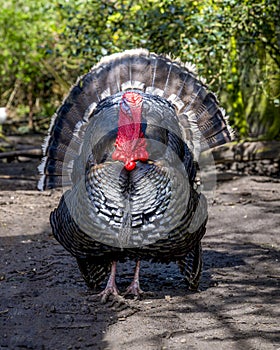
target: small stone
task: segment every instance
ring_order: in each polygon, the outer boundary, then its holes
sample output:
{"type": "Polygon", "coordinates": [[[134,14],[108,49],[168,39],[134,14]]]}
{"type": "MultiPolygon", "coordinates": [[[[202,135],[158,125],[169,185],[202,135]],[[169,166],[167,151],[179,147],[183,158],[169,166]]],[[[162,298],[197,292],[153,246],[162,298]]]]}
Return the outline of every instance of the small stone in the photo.
{"type": "Polygon", "coordinates": [[[50,309],[51,314],[52,313],[55,313],[56,311],[56,309],[54,305],[52,305],[50,309]]]}
{"type": "Polygon", "coordinates": [[[118,321],[125,321],[126,319],[126,317],[122,317],[118,318],[118,321]]]}
{"type": "Polygon", "coordinates": [[[170,295],[166,295],[165,298],[166,301],[169,302],[171,301],[171,296],[170,295]]]}
{"type": "Polygon", "coordinates": [[[81,307],[81,310],[83,314],[90,314],[90,312],[91,312],[89,307],[85,305],[81,307]]]}

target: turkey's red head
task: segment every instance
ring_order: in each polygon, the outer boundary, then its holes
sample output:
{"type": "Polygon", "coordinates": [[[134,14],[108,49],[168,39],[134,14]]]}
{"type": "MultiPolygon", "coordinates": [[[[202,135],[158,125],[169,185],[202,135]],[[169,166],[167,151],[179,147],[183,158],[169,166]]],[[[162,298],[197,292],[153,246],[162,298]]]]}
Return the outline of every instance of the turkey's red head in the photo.
{"type": "Polygon", "coordinates": [[[131,171],[136,167],[136,160],[144,161],[148,160],[149,155],[146,149],[147,144],[142,131],[141,128],[142,100],[142,96],[138,93],[130,91],[123,94],[120,104],[119,118],[118,123],[118,132],[115,144],[116,149],[112,155],[112,160],[118,160],[123,162],[126,170],[131,171]]]}

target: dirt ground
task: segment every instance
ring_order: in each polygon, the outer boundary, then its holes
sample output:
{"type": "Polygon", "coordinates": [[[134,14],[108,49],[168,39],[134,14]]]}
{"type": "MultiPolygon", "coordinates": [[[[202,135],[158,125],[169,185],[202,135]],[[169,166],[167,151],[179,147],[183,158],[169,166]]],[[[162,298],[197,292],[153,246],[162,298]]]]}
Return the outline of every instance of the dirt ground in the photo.
{"type": "MultiPolygon", "coordinates": [[[[118,305],[112,302],[102,305],[87,288],[81,277],[74,259],[52,237],[48,220],[50,211],[57,205],[60,195],[59,191],[40,193],[35,190],[35,176],[24,178],[29,171],[35,169],[33,161],[13,164],[1,164],[0,203],[0,349],[106,349],[110,350],[199,349],[247,349],[280,349],[280,263],[280,191],[279,180],[266,177],[238,177],[234,180],[219,183],[215,193],[215,202],[211,205],[207,234],[203,240],[204,254],[204,268],[199,292],[193,293],[186,290],[180,274],[175,264],[165,265],[143,263],[140,280],[142,289],[148,292],[140,302],[129,298],[126,304],[118,305]],[[6,180],[4,174],[9,174],[6,180]]],[[[127,287],[133,274],[133,264],[119,266],[117,283],[122,292],[127,287]]]]}

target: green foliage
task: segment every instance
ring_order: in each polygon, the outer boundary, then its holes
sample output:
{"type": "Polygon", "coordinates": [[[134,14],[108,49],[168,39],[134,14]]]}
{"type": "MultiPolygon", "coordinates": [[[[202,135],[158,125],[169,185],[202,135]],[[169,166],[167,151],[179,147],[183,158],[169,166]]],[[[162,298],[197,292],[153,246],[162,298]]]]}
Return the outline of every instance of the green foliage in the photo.
{"type": "Polygon", "coordinates": [[[1,99],[1,105],[7,105],[9,109],[12,102],[18,107],[19,111],[25,109],[23,106],[27,106],[29,118],[29,127],[33,128],[33,116],[36,106],[42,108],[51,96],[49,89],[52,85],[52,76],[45,71],[43,61],[46,60],[48,47],[54,40],[55,33],[49,3],[47,0],[43,1],[29,0],[30,1],[14,0],[1,1],[0,24],[0,71],[1,83],[0,87],[1,99]]]}
{"type": "Polygon", "coordinates": [[[112,1],[66,0],[29,0],[23,1],[3,0],[0,16],[0,73],[2,82],[0,89],[2,106],[10,102],[13,95],[13,105],[17,112],[27,110],[21,106],[27,106],[29,117],[29,126],[39,129],[47,125],[45,115],[52,113],[77,76],[84,73],[103,56],[109,54],[137,47],[143,47],[158,53],[169,53],[173,56],[196,64],[200,75],[206,77],[211,89],[216,91],[234,126],[241,138],[280,138],[280,46],[280,8],[277,0],[221,0],[217,1],[207,0],[203,2],[179,0],[116,0],[112,1]]]}

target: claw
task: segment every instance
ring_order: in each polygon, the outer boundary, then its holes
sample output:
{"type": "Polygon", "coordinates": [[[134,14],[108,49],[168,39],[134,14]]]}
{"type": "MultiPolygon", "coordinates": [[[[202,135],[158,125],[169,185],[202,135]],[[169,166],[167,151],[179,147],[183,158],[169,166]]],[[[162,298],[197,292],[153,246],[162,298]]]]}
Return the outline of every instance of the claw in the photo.
{"type": "Polygon", "coordinates": [[[110,295],[113,295],[114,297],[119,296],[119,294],[118,289],[114,286],[110,287],[106,286],[106,287],[102,292],[97,295],[100,297],[101,297],[101,303],[104,304],[108,301],[110,295]]]}
{"type": "Polygon", "coordinates": [[[124,296],[128,296],[126,295],[131,294],[135,296],[137,301],[138,300],[139,300],[144,293],[141,289],[138,280],[133,280],[133,281],[130,286],[129,286],[124,294],[124,296]]]}
{"type": "Polygon", "coordinates": [[[142,294],[144,294],[140,287],[139,279],[140,265],[140,261],[138,260],[136,264],[135,272],[133,280],[129,287],[127,289],[124,295],[125,296],[129,294],[131,294],[135,296],[137,301],[138,300],[140,299],[142,294]]]}

